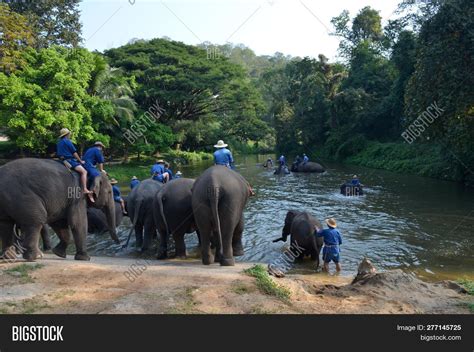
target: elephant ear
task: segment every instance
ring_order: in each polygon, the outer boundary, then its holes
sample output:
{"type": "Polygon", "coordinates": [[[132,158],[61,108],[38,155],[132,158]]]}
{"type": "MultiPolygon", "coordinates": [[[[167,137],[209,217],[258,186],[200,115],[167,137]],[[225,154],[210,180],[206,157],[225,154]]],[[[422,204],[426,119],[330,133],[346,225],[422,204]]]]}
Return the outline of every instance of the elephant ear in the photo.
{"type": "Polygon", "coordinates": [[[102,175],[95,177],[94,180],[92,187],[92,191],[96,199],[97,198],[99,197],[99,195],[101,187],[101,183],[102,175]]]}

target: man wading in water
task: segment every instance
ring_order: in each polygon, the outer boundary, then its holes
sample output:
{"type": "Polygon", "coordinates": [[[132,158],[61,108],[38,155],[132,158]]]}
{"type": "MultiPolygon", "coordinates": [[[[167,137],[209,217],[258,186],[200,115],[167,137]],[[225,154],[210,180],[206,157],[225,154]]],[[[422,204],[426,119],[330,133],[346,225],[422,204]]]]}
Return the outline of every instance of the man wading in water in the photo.
{"type": "Polygon", "coordinates": [[[332,260],[336,264],[336,268],[337,272],[341,272],[340,257],[340,247],[339,247],[342,243],[342,237],[339,231],[336,229],[337,225],[335,218],[326,219],[326,224],[328,225],[328,229],[322,229],[315,225],[315,230],[314,235],[318,237],[324,237],[323,258],[324,262],[323,269],[324,271],[329,272],[329,264],[332,260]]]}

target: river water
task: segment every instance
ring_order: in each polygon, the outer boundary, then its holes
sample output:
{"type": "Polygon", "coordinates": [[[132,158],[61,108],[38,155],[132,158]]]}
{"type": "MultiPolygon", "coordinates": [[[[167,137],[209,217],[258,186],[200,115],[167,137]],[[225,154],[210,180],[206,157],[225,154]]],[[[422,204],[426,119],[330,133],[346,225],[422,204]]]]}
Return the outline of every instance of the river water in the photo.
{"type": "MultiPolygon", "coordinates": [[[[455,183],[413,176],[402,175],[384,171],[326,162],[327,172],[320,174],[292,174],[284,176],[275,176],[272,171],[261,167],[267,155],[237,156],[236,168],[252,185],[257,194],[250,199],[245,211],[245,224],[244,239],[245,255],[236,260],[270,263],[281,256],[289,243],[271,241],[280,236],[286,212],[291,209],[308,211],[321,221],[328,217],[335,217],[343,237],[341,252],[342,274],[350,275],[356,272],[358,264],[364,256],[372,260],[376,267],[383,270],[396,268],[415,273],[426,280],[453,279],[464,277],[474,279],[474,189],[465,188],[455,183]],[[365,196],[360,197],[346,197],[339,194],[339,185],[350,178],[356,173],[364,185],[365,196]]],[[[129,249],[124,250],[113,244],[107,236],[90,236],[88,244],[92,255],[134,256],[133,237],[129,249]]],[[[180,167],[185,177],[197,177],[210,163],[203,163],[180,167]]],[[[195,234],[185,236],[191,255],[196,254],[197,239],[195,234]]],[[[130,226],[127,218],[119,231],[121,239],[126,240],[130,226]]],[[[295,270],[311,272],[312,264],[308,259],[305,263],[296,265],[295,270]]],[[[127,192],[128,185],[124,186],[122,191],[127,192]]]]}

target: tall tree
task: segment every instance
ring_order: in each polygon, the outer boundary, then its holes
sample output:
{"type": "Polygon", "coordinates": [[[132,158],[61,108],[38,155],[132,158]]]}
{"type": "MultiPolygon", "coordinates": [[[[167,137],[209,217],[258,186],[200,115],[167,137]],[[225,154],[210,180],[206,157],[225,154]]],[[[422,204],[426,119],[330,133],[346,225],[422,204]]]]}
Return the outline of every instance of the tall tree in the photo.
{"type": "Polygon", "coordinates": [[[43,0],[39,1],[12,1],[8,3],[11,9],[27,18],[33,29],[36,39],[36,44],[37,48],[44,48],[53,45],[76,47],[80,44],[82,27],[80,20],[79,0],[43,0]]]}
{"type": "Polygon", "coordinates": [[[31,28],[29,26],[25,17],[10,10],[9,5],[0,3],[0,70],[9,73],[14,71],[25,63],[22,53],[24,49],[34,44],[34,40],[31,28]]]}

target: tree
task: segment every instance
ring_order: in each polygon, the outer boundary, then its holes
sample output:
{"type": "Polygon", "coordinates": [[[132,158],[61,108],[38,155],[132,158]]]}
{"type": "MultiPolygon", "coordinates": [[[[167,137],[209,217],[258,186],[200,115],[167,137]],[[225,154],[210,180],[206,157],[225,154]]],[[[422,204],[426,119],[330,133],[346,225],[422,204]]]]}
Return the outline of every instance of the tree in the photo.
{"type": "Polygon", "coordinates": [[[13,72],[24,65],[25,61],[23,58],[22,53],[25,49],[33,44],[34,40],[31,28],[29,27],[25,17],[10,10],[8,5],[0,3],[0,69],[5,73],[13,72]]]}
{"type": "Polygon", "coordinates": [[[36,40],[36,48],[45,48],[54,45],[77,47],[81,41],[81,33],[82,27],[80,19],[79,0],[43,0],[39,1],[10,1],[9,5],[12,10],[26,17],[31,25],[33,29],[36,40]]]}
{"type": "Polygon", "coordinates": [[[8,76],[0,72],[0,121],[6,128],[6,134],[18,147],[34,153],[45,153],[48,143],[54,143],[60,128],[66,127],[72,130],[75,141],[82,145],[88,141],[101,140],[107,143],[108,137],[97,132],[97,125],[94,121],[110,121],[114,112],[113,107],[110,103],[88,93],[89,84],[97,62],[96,55],[89,52],[85,49],[77,49],[75,56],[70,56],[66,48],[59,47],[37,50],[29,49],[24,54],[25,66],[22,70],[8,76]]]}
{"type": "Polygon", "coordinates": [[[474,23],[474,7],[472,1],[466,0],[453,0],[442,4],[437,13],[422,25],[417,44],[417,58],[414,72],[409,81],[405,96],[406,110],[408,117],[407,125],[412,122],[434,102],[443,110],[442,114],[436,119],[424,133],[424,136],[429,138],[446,147],[446,154],[450,156],[459,173],[469,174],[474,165],[474,115],[473,111],[474,91],[473,52],[474,34],[472,30],[474,23]]]}

